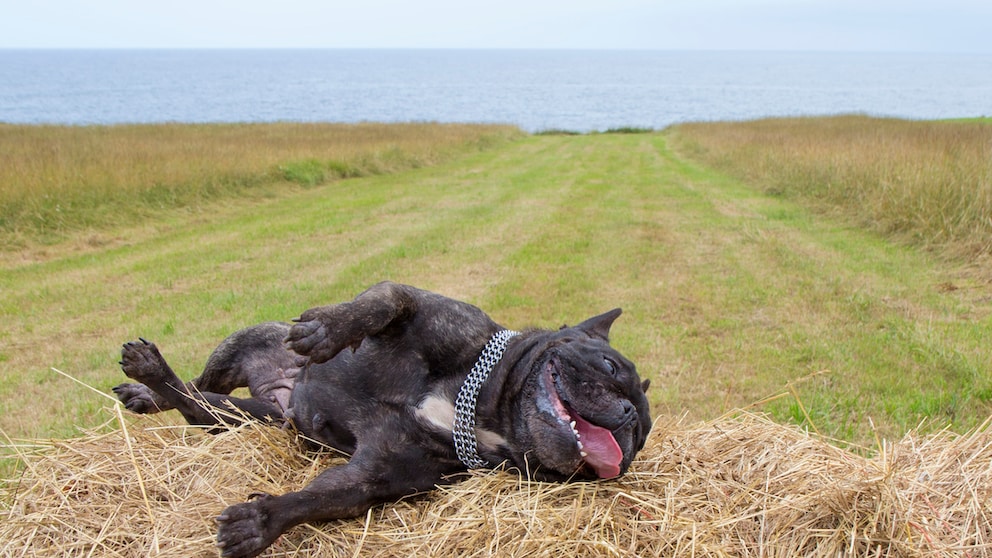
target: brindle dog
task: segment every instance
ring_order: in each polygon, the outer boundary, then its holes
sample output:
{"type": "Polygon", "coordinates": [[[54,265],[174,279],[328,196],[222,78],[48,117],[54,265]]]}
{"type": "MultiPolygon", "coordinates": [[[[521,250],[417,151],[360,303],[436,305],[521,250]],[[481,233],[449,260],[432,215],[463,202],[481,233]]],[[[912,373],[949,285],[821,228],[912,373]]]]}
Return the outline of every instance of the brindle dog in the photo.
{"type": "Polygon", "coordinates": [[[301,490],[280,495],[259,495],[220,513],[217,543],[224,557],[256,557],[282,533],[300,523],[359,516],[375,505],[429,490],[470,466],[507,464],[536,479],[560,481],[617,477],[626,471],[651,428],[646,389],[633,364],[608,344],[609,329],[621,312],[618,308],[561,330],[527,330],[501,343],[491,341],[503,328],[475,306],[408,286],[386,282],[375,285],[349,302],[307,310],[293,325],[269,322],[231,334],[212,354],[202,375],[186,385],[175,375],[154,344],[141,340],[124,344],[121,363],[124,373],[141,384],[124,384],[113,389],[128,409],[144,414],[175,407],[191,424],[215,426],[238,423],[245,415],[267,421],[290,423],[304,436],[352,455],[346,464],[329,468],[301,490]],[[493,367],[467,382],[469,373],[492,344],[505,351],[493,367]],[[467,458],[456,450],[452,428],[467,418],[472,438],[467,458]],[[474,409],[455,411],[455,401],[463,390],[474,409]],[[235,398],[229,395],[236,387],[249,387],[251,398],[235,398]]]}

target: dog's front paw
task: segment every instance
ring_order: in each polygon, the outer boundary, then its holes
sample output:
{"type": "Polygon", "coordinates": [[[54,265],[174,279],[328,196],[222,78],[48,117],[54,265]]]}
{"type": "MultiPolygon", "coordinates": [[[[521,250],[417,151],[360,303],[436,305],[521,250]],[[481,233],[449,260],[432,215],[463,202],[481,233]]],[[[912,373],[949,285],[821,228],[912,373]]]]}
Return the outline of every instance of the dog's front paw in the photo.
{"type": "Polygon", "coordinates": [[[338,343],[339,337],[332,334],[322,322],[315,319],[307,320],[306,315],[294,324],[284,342],[288,348],[298,354],[308,357],[311,362],[318,363],[329,361],[343,349],[345,345],[338,343]]]}
{"type": "Polygon", "coordinates": [[[268,495],[260,495],[251,501],[229,507],[215,519],[218,525],[217,544],[223,557],[244,558],[253,557],[259,555],[279,536],[280,532],[271,526],[267,503],[273,498],[268,495]]]}
{"type": "Polygon", "coordinates": [[[141,414],[148,414],[160,412],[163,408],[162,403],[158,402],[152,390],[143,384],[125,383],[117,386],[112,389],[120,401],[125,407],[129,411],[141,414]]]}
{"type": "Polygon", "coordinates": [[[365,336],[375,333],[384,326],[375,324],[376,317],[351,314],[351,304],[340,304],[308,309],[297,319],[284,340],[286,347],[300,355],[306,356],[313,363],[322,363],[330,360],[347,347],[357,350],[365,336]]]}
{"type": "Polygon", "coordinates": [[[297,319],[284,340],[284,345],[299,355],[310,356],[312,352],[316,350],[318,345],[322,342],[326,342],[326,330],[321,323],[315,320],[306,320],[302,317],[297,319]]]}

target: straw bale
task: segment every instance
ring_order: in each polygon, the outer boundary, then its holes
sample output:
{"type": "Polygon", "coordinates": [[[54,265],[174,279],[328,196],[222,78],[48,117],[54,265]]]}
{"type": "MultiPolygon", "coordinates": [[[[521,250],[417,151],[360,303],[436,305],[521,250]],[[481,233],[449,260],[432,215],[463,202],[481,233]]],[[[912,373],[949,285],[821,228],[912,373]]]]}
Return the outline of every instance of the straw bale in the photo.
{"type": "MultiPolygon", "coordinates": [[[[616,480],[562,484],[534,482],[505,471],[467,473],[464,481],[394,504],[376,507],[358,519],[297,527],[280,538],[264,556],[464,556],[677,556],[992,557],[992,440],[988,424],[968,434],[909,435],[895,443],[883,442],[870,458],[858,455],[794,427],[777,424],[759,415],[743,412],[700,424],[662,417],[628,475],[616,480]]],[[[243,501],[252,492],[280,493],[300,488],[325,468],[344,460],[330,452],[307,454],[291,432],[251,424],[214,436],[155,417],[123,417],[117,408],[117,417],[102,430],[76,439],[8,443],[5,450],[23,463],[21,476],[4,484],[0,496],[0,556],[216,556],[214,517],[226,506],[243,501]]]]}

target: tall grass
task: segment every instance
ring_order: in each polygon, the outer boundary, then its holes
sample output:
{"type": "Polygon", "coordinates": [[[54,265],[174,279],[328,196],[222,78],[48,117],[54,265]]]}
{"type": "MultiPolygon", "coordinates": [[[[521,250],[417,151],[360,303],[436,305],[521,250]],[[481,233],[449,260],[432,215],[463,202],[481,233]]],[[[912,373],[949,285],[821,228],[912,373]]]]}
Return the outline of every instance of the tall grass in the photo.
{"type": "Polygon", "coordinates": [[[498,143],[523,132],[508,126],[446,125],[422,123],[400,124],[334,124],[284,123],[277,124],[141,125],[68,127],[0,125],[0,246],[16,246],[24,241],[57,239],[80,229],[99,226],[107,221],[133,223],[160,209],[193,206],[212,199],[256,193],[259,186],[278,188],[288,182],[311,186],[338,177],[380,174],[433,164],[458,152],[498,143]]]}
{"type": "Polygon", "coordinates": [[[908,238],[927,246],[937,246],[961,255],[972,256],[992,253],[992,127],[982,121],[932,122],[874,118],[854,115],[825,118],[787,118],[735,123],[706,123],[678,125],[674,130],[683,153],[761,187],[768,192],[812,201],[836,208],[874,230],[908,238]]]}

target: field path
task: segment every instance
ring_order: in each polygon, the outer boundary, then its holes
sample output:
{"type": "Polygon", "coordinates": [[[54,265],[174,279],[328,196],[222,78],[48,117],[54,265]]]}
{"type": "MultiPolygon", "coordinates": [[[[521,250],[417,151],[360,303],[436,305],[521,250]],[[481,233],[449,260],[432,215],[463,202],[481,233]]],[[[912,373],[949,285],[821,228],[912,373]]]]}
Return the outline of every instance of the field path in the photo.
{"type": "Polygon", "coordinates": [[[259,202],[235,202],[167,216],[139,228],[103,231],[37,254],[4,255],[0,283],[0,429],[13,437],[62,436],[106,420],[108,401],[49,370],[53,366],[104,392],[124,379],[116,364],[121,342],[140,336],[156,341],[181,375],[193,376],[217,342],[235,329],[263,320],[289,320],[310,306],[348,299],[371,284],[384,279],[410,283],[473,302],[509,327],[556,327],[619,306],[626,312],[615,325],[613,342],[653,381],[651,396],[657,412],[704,419],[781,394],[789,395],[760,406],[780,420],[804,421],[827,434],[864,443],[873,437],[868,416],[883,435],[899,435],[926,414],[964,429],[990,415],[989,292],[955,287],[961,280],[955,270],[922,254],[825,218],[695,166],[671,151],[666,133],[652,134],[531,137],[443,165],[385,176],[345,180],[259,202]]]}

